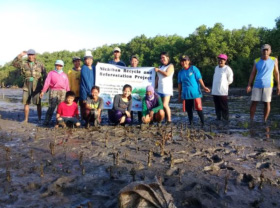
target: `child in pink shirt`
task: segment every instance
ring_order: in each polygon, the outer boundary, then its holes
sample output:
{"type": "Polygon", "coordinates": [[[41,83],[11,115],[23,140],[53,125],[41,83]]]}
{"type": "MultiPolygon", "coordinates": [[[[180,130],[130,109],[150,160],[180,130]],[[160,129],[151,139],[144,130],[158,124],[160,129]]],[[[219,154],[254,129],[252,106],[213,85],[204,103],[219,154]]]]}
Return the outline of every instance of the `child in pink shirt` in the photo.
{"type": "Polygon", "coordinates": [[[71,91],[68,91],[66,94],[66,98],[64,102],[61,102],[58,106],[56,118],[57,118],[58,125],[56,125],[57,128],[59,124],[60,125],[64,128],[66,127],[66,124],[73,124],[77,127],[81,126],[80,125],[79,118],[78,105],[74,102],[73,102],[75,98],[75,93],[71,91]]]}
{"type": "Polygon", "coordinates": [[[45,92],[49,89],[49,107],[46,114],[44,124],[45,125],[47,126],[51,120],[53,113],[55,109],[59,103],[65,100],[65,96],[66,92],[70,90],[68,78],[66,74],[63,71],[64,62],[61,60],[57,60],[55,63],[55,69],[49,72],[45,81],[43,89],[40,95],[40,98],[42,98],[45,92]]]}

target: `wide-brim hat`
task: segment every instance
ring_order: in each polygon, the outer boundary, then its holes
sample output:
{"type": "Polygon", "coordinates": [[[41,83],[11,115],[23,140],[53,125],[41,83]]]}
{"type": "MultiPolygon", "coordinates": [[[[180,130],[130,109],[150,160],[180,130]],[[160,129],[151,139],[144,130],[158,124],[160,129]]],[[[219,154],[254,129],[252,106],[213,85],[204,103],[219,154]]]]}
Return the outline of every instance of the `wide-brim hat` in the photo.
{"type": "Polygon", "coordinates": [[[64,66],[64,62],[61,60],[56,60],[55,65],[59,65],[64,66]]]}
{"type": "Polygon", "coordinates": [[[93,58],[91,51],[86,51],[84,57],[85,58],[93,58]]]}

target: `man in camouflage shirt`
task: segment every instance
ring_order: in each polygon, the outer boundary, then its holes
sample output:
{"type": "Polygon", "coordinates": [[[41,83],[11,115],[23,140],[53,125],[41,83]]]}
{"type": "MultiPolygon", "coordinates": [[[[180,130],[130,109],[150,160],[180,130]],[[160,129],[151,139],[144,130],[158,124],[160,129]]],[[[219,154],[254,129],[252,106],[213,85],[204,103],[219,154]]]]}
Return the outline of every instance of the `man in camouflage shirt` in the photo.
{"type": "Polygon", "coordinates": [[[37,105],[37,110],[39,122],[41,119],[41,99],[39,96],[43,86],[43,83],[46,77],[46,71],[44,65],[36,60],[36,54],[34,50],[30,49],[31,50],[21,52],[17,57],[13,60],[12,65],[17,68],[21,70],[21,75],[23,76],[24,80],[23,93],[24,115],[25,117],[24,122],[28,122],[29,112],[29,105],[32,99],[33,104],[37,105]],[[27,60],[22,60],[22,57],[26,55],[28,55],[28,56],[27,60]]]}

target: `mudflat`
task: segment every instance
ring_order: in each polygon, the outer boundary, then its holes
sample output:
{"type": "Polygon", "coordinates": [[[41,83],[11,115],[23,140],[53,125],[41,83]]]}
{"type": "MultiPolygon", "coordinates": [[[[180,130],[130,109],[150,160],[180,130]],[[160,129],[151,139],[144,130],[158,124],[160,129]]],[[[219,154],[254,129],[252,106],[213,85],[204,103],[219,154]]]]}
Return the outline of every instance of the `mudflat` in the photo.
{"type": "Polygon", "coordinates": [[[280,166],[279,113],[275,112],[271,115],[269,123],[264,125],[260,120],[261,113],[253,125],[249,124],[246,108],[247,98],[239,95],[230,99],[231,123],[216,121],[210,97],[204,97],[206,124],[202,129],[197,118],[194,125],[189,127],[186,114],[181,112],[180,105],[173,100],[171,104],[174,123],[170,125],[165,124],[141,125],[136,122],[131,126],[114,126],[109,124],[104,113],[102,125],[98,127],[84,128],[61,128],[45,127],[37,123],[35,108],[31,109],[30,123],[24,123],[20,122],[23,118],[22,104],[19,103],[20,95],[13,92],[14,100],[4,100],[11,97],[8,92],[4,95],[5,99],[0,100],[0,183],[0,207],[118,207],[118,199],[120,190],[135,180],[148,184],[154,182],[156,178],[172,196],[176,207],[280,207],[280,166]]]}

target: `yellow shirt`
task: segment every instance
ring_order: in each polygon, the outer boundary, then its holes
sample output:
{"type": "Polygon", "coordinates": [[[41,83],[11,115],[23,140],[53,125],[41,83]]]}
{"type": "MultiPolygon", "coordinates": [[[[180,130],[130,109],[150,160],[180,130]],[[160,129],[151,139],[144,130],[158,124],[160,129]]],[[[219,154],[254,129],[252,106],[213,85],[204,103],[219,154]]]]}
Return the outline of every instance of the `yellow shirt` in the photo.
{"type": "Polygon", "coordinates": [[[79,97],[80,85],[80,80],[81,70],[78,71],[73,69],[70,69],[67,74],[68,76],[70,87],[71,91],[73,91],[74,92],[76,97],[79,97]]]}

